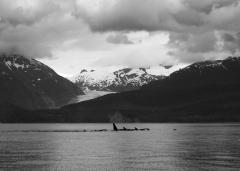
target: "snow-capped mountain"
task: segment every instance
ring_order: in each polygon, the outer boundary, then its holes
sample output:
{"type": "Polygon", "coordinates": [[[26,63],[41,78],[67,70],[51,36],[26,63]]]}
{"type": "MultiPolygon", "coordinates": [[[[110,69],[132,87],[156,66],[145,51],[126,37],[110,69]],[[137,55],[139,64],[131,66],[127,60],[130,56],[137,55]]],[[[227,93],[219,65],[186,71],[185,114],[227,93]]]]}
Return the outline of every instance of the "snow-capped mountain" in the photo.
{"type": "Polygon", "coordinates": [[[160,82],[156,82],[142,87],[142,89],[156,90],[157,89],[161,90],[174,88],[174,89],[186,87],[200,86],[203,85],[212,84],[231,83],[236,82],[240,80],[240,57],[229,57],[223,60],[209,61],[198,62],[190,65],[184,68],[174,72],[170,75],[160,82]]]}
{"type": "Polygon", "coordinates": [[[67,101],[76,96],[84,93],[76,86],[68,80],[60,76],[53,70],[47,66],[40,62],[34,59],[25,58],[21,56],[15,55],[9,55],[1,54],[0,57],[0,102],[6,102],[10,103],[29,109],[54,108],[64,105],[68,102],[67,101]]]}
{"type": "Polygon", "coordinates": [[[173,73],[171,76],[172,77],[173,77],[177,74],[185,74],[190,72],[190,73],[198,75],[205,75],[214,72],[219,72],[223,73],[231,71],[231,70],[240,69],[240,58],[238,57],[229,57],[223,60],[209,61],[198,62],[191,65],[173,73]]]}
{"type": "Polygon", "coordinates": [[[82,70],[79,74],[69,78],[69,80],[79,87],[83,90],[89,90],[106,91],[121,92],[125,91],[136,90],[140,88],[141,86],[153,81],[165,78],[165,76],[158,76],[149,74],[145,68],[141,68],[135,69],[126,68],[114,72],[98,71],[90,70],[92,71],[82,70]]]}

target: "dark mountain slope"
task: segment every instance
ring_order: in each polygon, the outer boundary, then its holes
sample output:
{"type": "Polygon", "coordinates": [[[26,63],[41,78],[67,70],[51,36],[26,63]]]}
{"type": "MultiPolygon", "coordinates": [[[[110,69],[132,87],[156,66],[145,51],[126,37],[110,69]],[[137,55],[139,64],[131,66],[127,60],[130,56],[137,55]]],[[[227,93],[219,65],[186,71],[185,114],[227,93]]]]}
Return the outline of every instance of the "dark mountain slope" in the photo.
{"type": "Polygon", "coordinates": [[[222,61],[207,61],[193,64],[179,71],[175,72],[165,79],[160,81],[155,81],[142,87],[140,91],[129,92],[109,95],[96,99],[63,107],[62,109],[70,111],[77,111],[80,113],[88,112],[92,114],[96,113],[100,111],[106,115],[112,115],[116,111],[120,111],[123,115],[133,118],[137,117],[140,121],[155,122],[185,122],[230,121],[240,121],[240,59],[236,57],[230,57],[222,61]]]}
{"type": "Polygon", "coordinates": [[[205,85],[212,84],[225,84],[229,83],[240,82],[240,57],[230,57],[224,60],[212,61],[208,61],[195,63],[181,70],[177,71],[173,73],[168,77],[161,81],[156,81],[142,87],[141,90],[154,91],[168,90],[190,87],[205,85]]]}
{"type": "Polygon", "coordinates": [[[8,56],[2,54],[0,57],[0,102],[6,102],[18,105],[27,109],[53,108],[55,108],[67,104],[67,101],[76,96],[84,93],[76,86],[68,80],[60,76],[53,70],[47,66],[39,62],[34,59],[28,59],[21,56],[13,55],[8,56]]]}
{"type": "Polygon", "coordinates": [[[54,120],[56,122],[107,122],[118,121],[113,119],[119,118],[119,121],[132,122],[240,122],[240,95],[239,58],[227,58],[226,60],[220,61],[216,61],[217,65],[215,67],[215,62],[209,62],[195,63],[184,69],[174,73],[166,80],[156,81],[148,85],[144,86],[141,90],[121,93],[111,94],[95,99],[75,104],[68,105],[56,110],[42,110],[32,111],[35,118],[45,117],[40,121],[51,122],[54,120]]]}
{"type": "Polygon", "coordinates": [[[27,110],[21,107],[5,102],[0,102],[0,119],[2,123],[14,122],[18,122],[18,121],[20,117],[19,117],[20,115],[18,114],[23,113],[29,112],[27,110]]]}
{"type": "Polygon", "coordinates": [[[0,102],[0,123],[34,123],[55,122],[59,122],[62,120],[57,121],[58,118],[57,117],[50,114],[39,114],[33,111],[27,110],[18,106],[8,103],[4,102],[0,102]]]}
{"type": "MultiPolygon", "coordinates": [[[[111,94],[95,99],[75,104],[69,105],[57,110],[40,110],[30,111],[30,114],[25,112],[23,117],[16,112],[18,122],[46,122],[54,123],[52,122],[64,123],[68,122],[77,123],[91,123],[112,122],[112,118],[119,118],[120,121],[127,122],[196,122],[240,122],[240,93],[239,88],[240,84],[229,84],[227,85],[219,85],[203,86],[192,89],[179,90],[154,93],[148,93],[143,91],[127,92],[125,93],[111,94]]],[[[16,117],[8,117],[8,121],[16,120],[16,117]]],[[[118,123],[118,119],[114,121],[118,123]]],[[[1,119],[0,122],[4,122],[1,119]]]]}

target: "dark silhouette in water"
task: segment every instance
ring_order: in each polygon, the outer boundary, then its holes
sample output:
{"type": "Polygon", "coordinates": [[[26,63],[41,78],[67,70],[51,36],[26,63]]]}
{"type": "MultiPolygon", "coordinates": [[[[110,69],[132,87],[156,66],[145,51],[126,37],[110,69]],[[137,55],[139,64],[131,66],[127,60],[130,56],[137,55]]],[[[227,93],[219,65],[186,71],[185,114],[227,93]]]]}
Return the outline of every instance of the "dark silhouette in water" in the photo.
{"type": "Polygon", "coordinates": [[[100,130],[95,130],[96,132],[107,131],[106,129],[102,129],[100,130]]]}
{"type": "Polygon", "coordinates": [[[139,129],[135,127],[134,129],[128,129],[124,127],[122,128],[124,129],[118,129],[116,125],[115,124],[114,122],[113,124],[113,130],[117,132],[118,131],[138,131],[138,130],[142,131],[146,131],[151,130],[149,128],[145,128],[139,129]]]}
{"type": "MultiPolygon", "coordinates": [[[[102,129],[96,129],[88,130],[85,129],[81,130],[22,130],[17,132],[99,132],[112,131],[112,130],[102,129]]],[[[137,131],[141,130],[139,131],[146,131],[150,130],[149,128],[145,128],[139,129],[135,127],[133,128],[135,129],[128,129],[125,127],[122,128],[124,129],[118,129],[116,125],[114,124],[116,123],[113,123],[113,131],[137,131]]],[[[175,129],[174,129],[172,130],[177,130],[175,129]]]]}
{"type": "Polygon", "coordinates": [[[151,129],[148,128],[142,128],[144,129],[140,129],[140,131],[147,131],[151,129]]]}
{"type": "Polygon", "coordinates": [[[113,124],[113,130],[117,132],[118,130],[118,129],[114,123],[113,124]]]}

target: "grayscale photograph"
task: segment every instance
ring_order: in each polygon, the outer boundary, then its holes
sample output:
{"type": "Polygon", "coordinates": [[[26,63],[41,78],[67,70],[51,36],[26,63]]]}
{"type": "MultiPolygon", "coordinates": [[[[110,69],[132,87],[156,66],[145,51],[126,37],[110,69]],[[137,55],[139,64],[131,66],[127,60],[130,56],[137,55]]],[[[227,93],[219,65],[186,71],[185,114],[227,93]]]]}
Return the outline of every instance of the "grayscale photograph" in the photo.
{"type": "Polygon", "coordinates": [[[240,171],[240,0],[0,0],[0,171],[194,171],[240,171]]]}

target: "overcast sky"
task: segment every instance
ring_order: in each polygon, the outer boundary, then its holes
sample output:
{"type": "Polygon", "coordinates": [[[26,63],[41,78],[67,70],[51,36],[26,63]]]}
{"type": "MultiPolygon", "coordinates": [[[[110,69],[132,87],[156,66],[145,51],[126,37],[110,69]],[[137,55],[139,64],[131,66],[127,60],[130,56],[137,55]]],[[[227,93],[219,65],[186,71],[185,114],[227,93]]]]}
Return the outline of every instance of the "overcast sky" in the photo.
{"type": "Polygon", "coordinates": [[[240,0],[0,0],[0,52],[7,53],[21,54],[27,57],[36,58],[49,66],[59,73],[73,75],[78,73],[83,69],[100,69],[98,68],[111,69],[125,67],[144,67],[155,66],[161,64],[165,65],[174,64],[189,64],[198,61],[207,60],[222,59],[232,55],[239,56],[240,42],[240,0]]]}

